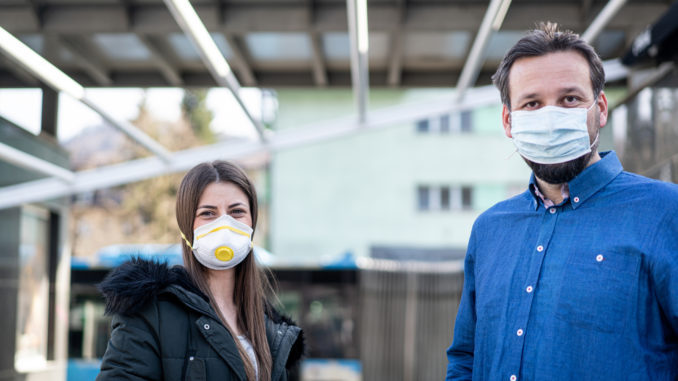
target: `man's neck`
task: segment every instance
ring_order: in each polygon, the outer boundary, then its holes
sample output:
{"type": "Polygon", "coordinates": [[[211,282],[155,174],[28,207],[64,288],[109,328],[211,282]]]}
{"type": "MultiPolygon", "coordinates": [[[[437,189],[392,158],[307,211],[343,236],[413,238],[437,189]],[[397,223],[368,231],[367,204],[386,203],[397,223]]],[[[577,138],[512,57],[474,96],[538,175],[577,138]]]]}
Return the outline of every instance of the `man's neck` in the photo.
{"type": "MultiPolygon", "coordinates": [[[[550,200],[556,205],[560,204],[564,199],[562,190],[563,186],[567,183],[563,183],[555,184],[549,183],[535,176],[536,181],[540,191],[546,198],[550,200]]],[[[586,167],[587,167],[601,160],[601,158],[598,152],[594,151],[586,167]]]]}

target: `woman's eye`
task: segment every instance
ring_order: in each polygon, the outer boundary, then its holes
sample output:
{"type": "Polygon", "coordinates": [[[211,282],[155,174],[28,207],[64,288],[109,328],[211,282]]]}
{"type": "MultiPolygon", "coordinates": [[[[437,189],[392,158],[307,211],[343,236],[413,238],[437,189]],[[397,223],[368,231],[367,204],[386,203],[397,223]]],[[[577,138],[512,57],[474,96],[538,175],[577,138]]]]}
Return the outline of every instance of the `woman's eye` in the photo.
{"type": "Polygon", "coordinates": [[[232,210],[230,214],[233,215],[241,215],[246,212],[242,209],[234,209],[236,210],[232,210]]]}
{"type": "Polygon", "coordinates": [[[210,211],[203,211],[198,214],[198,216],[208,216],[212,214],[212,212],[210,211]]]}

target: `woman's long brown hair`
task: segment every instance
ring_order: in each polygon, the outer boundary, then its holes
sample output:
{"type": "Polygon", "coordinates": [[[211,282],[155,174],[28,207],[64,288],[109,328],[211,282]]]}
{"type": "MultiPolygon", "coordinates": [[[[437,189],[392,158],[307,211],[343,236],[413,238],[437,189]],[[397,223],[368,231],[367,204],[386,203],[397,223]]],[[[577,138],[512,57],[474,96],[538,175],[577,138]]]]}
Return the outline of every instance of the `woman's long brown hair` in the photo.
{"type": "MultiPolygon", "coordinates": [[[[234,303],[237,309],[239,326],[247,335],[255,351],[259,373],[259,381],[269,381],[271,376],[272,360],[266,335],[264,302],[271,287],[267,276],[263,274],[257,266],[253,253],[251,252],[235,269],[234,303]]],[[[193,225],[200,197],[207,186],[215,182],[230,182],[239,187],[248,198],[252,220],[252,229],[256,230],[258,207],[256,190],[244,171],[235,165],[225,161],[216,161],[199,164],[188,172],[183,179],[177,192],[176,215],[179,228],[189,242],[193,242],[193,225]]],[[[255,369],[249,357],[216,305],[213,295],[209,288],[207,280],[207,269],[195,259],[189,246],[182,240],[184,266],[199,289],[209,297],[212,306],[233,337],[244,364],[248,381],[256,381],[255,369]]]]}

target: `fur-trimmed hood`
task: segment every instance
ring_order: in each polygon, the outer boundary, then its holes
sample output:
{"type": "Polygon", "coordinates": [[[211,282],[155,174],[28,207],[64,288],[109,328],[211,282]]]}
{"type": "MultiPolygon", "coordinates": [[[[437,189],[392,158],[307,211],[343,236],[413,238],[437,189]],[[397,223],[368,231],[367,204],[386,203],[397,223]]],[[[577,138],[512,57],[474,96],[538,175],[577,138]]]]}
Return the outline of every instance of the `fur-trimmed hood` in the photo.
{"type": "Polygon", "coordinates": [[[188,273],[183,266],[169,267],[166,263],[134,258],[111,271],[98,287],[106,301],[105,314],[110,315],[116,314],[129,315],[134,314],[164,291],[171,285],[176,285],[198,296],[208,303],[208,297],[202,293],[198,287],[193,284],[188,273]]]}
{"type": "MultiPolygon", "coordinates": [[[[106,301],[105,313],[109,315],[134,315],[163,294],[173,294],[188,307],[219,320],[216,314],[209,304],[209,299],[192,281],[184,266],[169,266],[165,263],[137,258],[133,258],[111,271],[98,286],[106,301]]],[[[305,348],[303,331],[300,331],[297,339],[290,351],[286,364],[288,369],[297,364],[304,354],[305,348]]],[[[295,322],[275,309],[266,302],[265,307],[267,319],[276,326],[284,325],[289,326],[296,326],[295,322]]]]}

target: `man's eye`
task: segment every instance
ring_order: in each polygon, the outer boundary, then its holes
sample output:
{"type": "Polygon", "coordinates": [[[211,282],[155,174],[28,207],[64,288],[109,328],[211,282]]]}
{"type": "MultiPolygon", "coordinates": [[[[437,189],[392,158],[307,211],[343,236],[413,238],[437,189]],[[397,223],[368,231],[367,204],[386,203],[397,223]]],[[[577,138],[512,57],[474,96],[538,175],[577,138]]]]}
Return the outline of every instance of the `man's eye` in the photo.
{"type": "Polygon", "coordinates": [[[533,108],[537,107],[538,103],[535,101],[530,101],[532,102],[528,102],[523,106],[526,108],[533,108]]]}
{"type": "Polygon", "coordinates": [[[567,103],[575,103],[578,99],[577,97],[573,96],[568,96],[564,98],[567,103]]]}

